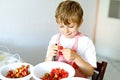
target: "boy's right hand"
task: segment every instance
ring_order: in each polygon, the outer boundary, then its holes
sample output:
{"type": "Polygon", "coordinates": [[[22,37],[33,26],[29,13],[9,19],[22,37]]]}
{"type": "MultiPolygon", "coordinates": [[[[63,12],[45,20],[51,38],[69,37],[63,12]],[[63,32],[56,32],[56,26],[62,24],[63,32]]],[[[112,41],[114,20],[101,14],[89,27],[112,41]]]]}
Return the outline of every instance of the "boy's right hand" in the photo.
{"type": "Polygon", "coordinates": [[[56,44],[52,44],[52,46],[51,44],[49,48],[50,52],[51,57],[52,56],[56,56],[58,52],[58,48],[59,48],[56,44]]]}
{"type": "Polygon", "coordinates": [[[58,46],[55,44],[53,44],[49,46],[49,53],[48,57],[46,57],[45,61],[52,61],[54,56],[56,56],[58,52],[58,46]]]}
{"type": "Polygon", "coordinates": [[[61,49],[62,51],[63,47],[56,44],[53,44],[49,46],[49,54],[47,58],[46,57],[46,61],[50,61],[53,60],[53,56],[55,59],[55,57],[57,54],[62,55],[61,49]]]}

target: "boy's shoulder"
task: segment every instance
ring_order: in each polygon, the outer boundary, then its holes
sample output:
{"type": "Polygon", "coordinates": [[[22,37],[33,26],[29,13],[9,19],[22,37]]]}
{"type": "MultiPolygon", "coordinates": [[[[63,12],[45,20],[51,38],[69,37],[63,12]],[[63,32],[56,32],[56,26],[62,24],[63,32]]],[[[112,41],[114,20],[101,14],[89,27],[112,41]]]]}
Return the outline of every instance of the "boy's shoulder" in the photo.
{"type": "Polygon", "coordinates": [[[87,35],[81,33],[81,36],[78,38],[84,41],[92,41],[92,39],[87,35]]]}
{"type": "Polygon", "coordinates": [[[59,38],[57,37],[61,34],[57,33],[51,36],[53,37],[50,38],[54,39],[59,38]]]}
{"type": "Polygon", "coordinates": [[[51,36],[53,37],[57,37],[61,34],[57,33],[53,35],[51,36]]]}

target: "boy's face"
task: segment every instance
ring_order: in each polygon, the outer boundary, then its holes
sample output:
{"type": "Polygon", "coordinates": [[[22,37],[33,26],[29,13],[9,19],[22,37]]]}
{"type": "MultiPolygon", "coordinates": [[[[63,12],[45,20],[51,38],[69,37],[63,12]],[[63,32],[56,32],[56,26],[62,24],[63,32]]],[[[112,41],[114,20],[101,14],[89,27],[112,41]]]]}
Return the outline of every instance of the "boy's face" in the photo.
{"type": "Polygon", "coordinates": [[[58,23],[59,27],[59,29],[60,33],[66,37],[67,38],[72,38],[78,33],[78,29],[79,27],[77,23],[70,23],[69,25],[65,25],[62,23],[58,23]]]}

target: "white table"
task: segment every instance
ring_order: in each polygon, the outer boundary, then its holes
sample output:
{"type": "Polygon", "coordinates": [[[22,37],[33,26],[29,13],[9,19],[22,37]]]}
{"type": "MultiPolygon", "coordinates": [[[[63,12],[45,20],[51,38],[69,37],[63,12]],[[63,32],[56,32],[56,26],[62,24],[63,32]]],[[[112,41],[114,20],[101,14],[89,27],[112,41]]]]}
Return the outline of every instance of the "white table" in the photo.
{"type": "Polygon", "coordinates": [[[62,79],[60,80],[90,80],[90,79],[79,77],[71,77],[62,79]]]}

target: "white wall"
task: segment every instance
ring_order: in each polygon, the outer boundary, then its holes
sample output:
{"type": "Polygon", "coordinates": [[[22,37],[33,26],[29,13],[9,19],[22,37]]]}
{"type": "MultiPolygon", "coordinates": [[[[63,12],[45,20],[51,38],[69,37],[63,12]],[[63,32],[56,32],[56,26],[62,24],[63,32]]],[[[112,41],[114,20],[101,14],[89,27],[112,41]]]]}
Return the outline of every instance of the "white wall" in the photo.
{"type": "MultiPolygon", "coordinates": [[[[43,61],[45,57],[46,51],[48,44],[49,41],[52,35],[58,32],[57,25],[54,18],[55,10],[57,6],[62,0],[0,0],[0,45],[2,45],[7,46],[10,50],[11,53],[19,53],[25,62],[28,62],[34,65],[38,63],[43,61]]],[[[81,31],[86,34],[92,39],[93,39],[93,32],[95,20],[96,0],[77,0],[82,3],[81,4],[84,9],[84,14],[85,14],[84,18],[84,22],[80,30],[81,31]]]]}
{"type": "Polygon", "coordinates": [[[109,8],[110,0],[100,0],[99,12],[98,19],[97,33],[96,36],[96,47],[97,53],[104,56],[109,57],[116,60],[120,60],[119,55],[120,57],[120,41],[119,43],[120,37],[120,19],[117,19],[108,17],[109,8]]]}

